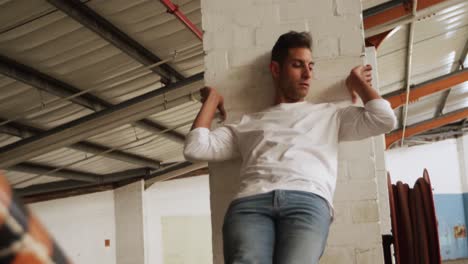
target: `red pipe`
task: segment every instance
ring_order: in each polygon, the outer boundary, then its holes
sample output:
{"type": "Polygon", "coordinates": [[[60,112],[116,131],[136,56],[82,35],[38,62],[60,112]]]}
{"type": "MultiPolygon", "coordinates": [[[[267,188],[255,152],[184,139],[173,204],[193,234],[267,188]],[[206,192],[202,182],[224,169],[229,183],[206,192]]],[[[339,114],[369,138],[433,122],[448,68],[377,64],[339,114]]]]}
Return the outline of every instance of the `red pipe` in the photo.
{"type": "Polygon", "coordinates": [[[168,9],[167,12],[173,14],[190,29],[201,41],[203,38],[203,34],[186,16],[179,10],[179,6],[174,4],[169,0],[160,0],[161,3],[165,5],[168,9]]]}

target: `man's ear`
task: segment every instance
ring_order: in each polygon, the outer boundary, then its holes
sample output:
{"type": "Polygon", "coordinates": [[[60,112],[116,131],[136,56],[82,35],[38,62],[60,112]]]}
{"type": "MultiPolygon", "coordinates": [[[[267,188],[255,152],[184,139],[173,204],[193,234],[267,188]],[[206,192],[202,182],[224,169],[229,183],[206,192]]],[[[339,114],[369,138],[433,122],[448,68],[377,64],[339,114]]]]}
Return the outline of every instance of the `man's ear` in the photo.
{"type": "Polygon", "coordinates": [[[269,66],[270,68],[271,73],[274,80],[278,80],[280,75],[280,66],[278,62],[276,61],[271,61],[269,66]]]}

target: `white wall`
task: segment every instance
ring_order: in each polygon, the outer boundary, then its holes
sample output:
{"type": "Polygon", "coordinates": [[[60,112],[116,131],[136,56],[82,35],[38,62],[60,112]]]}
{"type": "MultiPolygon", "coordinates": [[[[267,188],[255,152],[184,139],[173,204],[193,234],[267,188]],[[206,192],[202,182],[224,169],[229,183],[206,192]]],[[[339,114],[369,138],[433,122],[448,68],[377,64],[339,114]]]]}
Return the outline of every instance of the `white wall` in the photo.
{"type": "MultiPolygon", "coordinates": [[[[43,224],[58,242],[61,247],[74,263],[116,264],[116,230],[115,195],[114,190],[96,193],[30,204],[31,210],[36,214],[43,224]],[[105,248],[105,239],[110,239],[110,247],[105,248]]],[[[166,220],[172,217],[176,219],[199,220],[198,215],[207,220],[205,224],[210,225],[210,197],[208,176],[202,176],[156,183],[144,191],[143,198],[145,246],[145,263],[154,264],[164,264],[163,259],[164,255],[162,221],[166,216],[166,220]]],[[[205,235],[204,245],[192,244],[207,251],[211,261],[211,231],[209,226],[205,235]]],[[[131,232],[132,225],[127,226],[131,232]]]]}
{"type": "Polygon", "coordinates": [[[114,199],[113,190],[96,193],[30,204],[31,210],[36,214],[43,224],[56,240],[73,263],[87,263],[116,264],[114,199]],[[105,247],[105,240],[110,239],[110,247],[105,247]]]}
{"type": "Polygon", "coordinates": [[[432,185],[435,193],[462,193],[460,167],[460,163],[457,148],[457,139],[450,139],[434,143],[410,147],[406,147],[393,149],[386,152],[386,160],[387,168],[390,173],[393,183],[399,180],[412,186],[415,182],[417,178],[422,177],[423,169],[427,167],[432,185]]]}
{"type": "MultiPolygon", "coordinates": [[[[163,234],[162,225],[162,218],[180,216],[187,217],[187,221],[191,221],[189,216],[210,216],[210,194],[209,189],[208,176],[198,176],[189,178],[157,183],[150,186],[145,192],[145,210],[146,220],[145,224],[146,234],[146,250],[148,258],[146,263],[155,264],[163,264],[163,255],[164,257],[162,234],[163,234]]],[[[211,233],[205,234],[210,242],[211,239],[211,233]]],[[[211,256],[211,244],[206,245],[210,251],[209,253],[211,256]]]]}

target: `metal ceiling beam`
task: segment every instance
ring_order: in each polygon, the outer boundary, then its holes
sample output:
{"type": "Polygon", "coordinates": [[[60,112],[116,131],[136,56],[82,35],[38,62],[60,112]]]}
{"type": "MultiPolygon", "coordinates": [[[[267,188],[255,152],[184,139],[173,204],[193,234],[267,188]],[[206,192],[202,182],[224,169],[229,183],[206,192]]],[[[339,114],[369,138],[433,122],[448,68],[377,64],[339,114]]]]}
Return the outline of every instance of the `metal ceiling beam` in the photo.
{"type": "Polygon", "coordinates": [[[166,180],[175,178],[188,176],[194,169],[201,168],[204,174],[207,174],[206,164],[193,164],[189,162],[180,162],[182,163],[172,164],[154,172],[147,172],[145,176],[139,175],[132,178],[116,178],[117,174],[114,174],[113,181],[109,181],[104,183],[99,184],[68,180],[56,182],[35,185],[24,188],[15,189],[15,192],[28,202],[35,202],[67,197],[82,194],[110,190],[139,179],[140,178],[145,179],[145,188],[148,188],[150,184],[161,179],[166,180]],[[181,170],[186,173],[180,174],[181,170]],[[178,176],[173,176],[174,172],[178,176]],[[149,185],[146,184],[147,181],[149,185]]]}
{"type": "Polygon", "coordinates": [[[148,170],[137,172],[129,172],[129,171],[102,176],[102,180],[99,184],[72,180],[68,180],[35,185],[23,188],[18,188],[14,190],[19,196],[23,197],[27,196],[27,200],[36,200],[39,196],[43,197],[48,195],[52,198],[54,198],[75,195],[83,193],[90,193],[86,191],[89,189],[98,191],[102,190],[98,187],[102,186],[107,190],[118,186],[120,182],[124,182],[132,179],[137,180],[138,178],[145,179],[153,179],[178,170],[189,167],[193,165],[191,162],[183,162],[177,164],[164,167],[156,171],[152,172],[148,170]],[[75,190],[75,193],[70,194],[71,191],[78,188],[81,190],[75,190]],[[114,184],[111,188],[108,184],[114,184]]]}
{"type": "Polygon", "coordinates": [[[146,177],[151,174],[153,170],[151,170],[147,168],[136,168],[138,169],[134,169],[118,172],[112,173],[101,176],[99,183],[103,184],[104,183],[112,183],[135,178],[142,178],[146,177]]]}
{"type": "MultiPolygon", "coordinates": [[[[458,69],[462,70],[464,69],[464,65],[468,52],[468,41],[467,41],[461,54],[460,59],[456,62],[455,62],[453,66],[452,71],[454,71],[458,69]]],[[[435,113],[435,117],[437,117],[443,114],[443,111],[447,102],[451,89],[449,89],[442,94],[442,97],[439,104],[438,105],[435,113]]]]}
{"type": "Polygon", "coordinates": [[[162,161],[152,159],[131,153],[119,150],[114,150],[110,151],[110,148],[102,145],[85,141],[82,141],[71,145],[70,148],[84,152],[87,152],[92,154],[101,155],[101,153],[106,152],[103,156],[111,159],[118,160],[133,164],[151,168],[156,169],[160,168],[160,162],[162,161]]]}
{"type": "Polygon", "coordinates": [[[16,165],[9,168],[9,170],[14,171],[32,174],[46,175],[49,176],[63,178],[71,180],[74,180],[82,182],[95,183],[99,182],[100,176],[99,174],[95,174],[71,169],[65,169],[61,170],[49,175],[48,172],[56,169],[55,167],[46,165],[29,162],[25,162],[16,165]]]}
{"type": "Polygon", "coordinates": [[[461,121],[440,127],[436,128],[430,130],[414,136],[412,138],[422,139],[425,138],[432,138],[439,137],[444,138],[462,135],[463,134],[467,132],[468,127],[467,118],[466,118],[462,120],[461,121]]]}
{"type": "Polygon", "coordinates": [[[200,73],[186,79],[161,88],[105,109],[51,129],[45,132],[29,138],[24,139],[4,147],[0,148],[0,168],[6,169],[11,166],[28,160],[35,157],[49,152],[78,142],[85,139],[102,133],[164,110],[167,105],[177,105],[186,100],[186,96],[200,89],[203,85],[203,73],[200,73]],[[166,101],[169,97],[171,101],[166,101]]]}
{"type": "Polygon", "coordinates": [[[143,119],[136,122],[135,123],[136,126],[142,129],[152,133],[160,133],[163,131],[167,131],[161,135],[166,138],[182,144],[185,142],[185,135],[160,124],[151,120],[147,119],[143,119]]]}
{"type": "Polygon", "coordinates": [[[468,54],[468,40],[465,44],[464,49],[462,52],[462,53],[458,62],[459,65],[458,65],[460,68],[464,68],[464,65],[466,61],[466,58],[468,54]]]}
{"type": "Polygon", "coordinates": [[[398,127],[399,128],[403,128],[403,121],[405,113],[405,107],[402,107],[399,111],[397,116],[398,120],[397,119],[398,127]]]}
{"type": "MultiPolygon", "coordinates": [[[[436,128],[458,121],[464,119],[468,117],[468,107],[445,114],[439,117],[424,121],[418,123],[407,127],[405,134],[405,138],[413,136],[435,128],[436,128]]],[[[394,143],[402,139],[403,130],[399,129],[386,135],[386,147],[387,149],[394,143]]]]}
{"type": "Polygon", "coordinates": [[[406,1],[404,0],[393,0],[391,1],[385,2],[376,6],[369,8],[363,11],[363,17],[365,18],[376,15],[380,13],[396,7],[404,3],[406,1]]]}
{"type": "Polygon", "coordinates": [[[149,188],[152,185],[158,182],[164,181],[184,176],[194,171],[202,169],[206,169],[206,174],[208,174],[207,167],[208,169],[208,163],[204,162],[197,163],[193,163],[186,161],[178,164],[173,165],[168,168],[156,171],[151,174],[145,178],[145,189],[149,188]]]}
{"type": "MultiPolygon", "coordinates": [[[[87,185],[70,189],[67,189],[66,185],[62,183],[62,188],[56,185],[56,190],[48,192],[29,195],[23,195],[20,193],[22,201],[27,204],[31,203],[35,203],[44,201],[48,201],[56,199],[61,199],[74,196],[106,191],[112,190],[115,188],[113,183],[109,183],[107,184],[99,185],[95,185],[91,186],[87,185]]],[[[52,185],[48,187],[52,189],[52,185]]]]}
{"type": "MultiPolygon", "coordinates": [[[[149,158],[119,150],[115,150],[108,152],[111,149],[102,145],[85,141],[82,141],[69,146],[72,149],[89,153],[95,154],[99,154],[105,152],[102,156],[109,158],[126,162],[142,166],[156,169],[160,167],[160,161],[151,159],[149,158]]],[[[46,131],[16,122],[11,122],[6,125],[0,126],[0,133],[4,133],[10,135],[22,138],[28,138],[46,131]]],[[[0,119],[0,122],[4,121],[0,119]]]]}
{"type": "MultiPolygon", "coordinates": [[[[15,61],[0,54],[0,73],[1,73],[9,77],[59,97],[67,97],[82,91],[81,90],[68,84],[40,72],[30,67],[15,61]]],[[[99,98],[88,93],[89,94],[84,94],[70,100],[74,103],[94,111],[98,111],[111,105],[110,104],[99,98]]]]}
{"type": "MultiPolygon", "coordinates": [[[[66,14],[74,19],[84,26],[91,30],[142,64],[147,66],[161,61],[161,59],[122,31],[85,4],[78,0],[47,0],[48,2],[56,7],[66,14]]],[[[151,69],[161,76],[163,83],[168,84],[174,81],[186,79],[185,77],[167,64],[163,64],[158,68],[151,69]]]]}
{"type": "Polygon", "coordinates": [[[41,194],[59,191],[69,190],[84,187],[95,187],[101,185],[106,185],[114,183],[120,181],[124,180],[142,178],[149,174],[151,172],[147,169],[133,169],[126,171],[104,175],[100,175],[98,181],[92,183],[73,180],[68,180],[34,185],[23,188],[19,188],[15,189],[16,193],[21,196],[28,196],[41,194]]]}
{"type": "MultiPolygon", "coordinates": [[[[68,97],[83,91],[75,87],[36,70],[32,68],[4,56],[0,55],[0,73],[36,88],[62,98],[68,97]]],[[[98,111],[112,106],[112,104],[100,98],[88,93],[70,99],[70,101],[93,111],[98,111]]],[[[150,132],[160,132],[169,128],[150,120],[144,119],[134,123],[141,128],[150,132]]],[[[182,134],[175,131],[171,131],[165,133],[165,137],[180,143],[185,141],[185,136],[182,134]]]]}
{"type": "Polygon", "coordinates": [[[67,180],[63,181],[59,181],[48,183],[33,185],[28,187],[22,188],[16,188],[15,193],[21,197],[42,194],[52,192],[67,190],[96,185],[95,183],[91,183],[72,180],[67,180]]]}
{"type": "MultiPolygon", "coordinates": [[[[468,80],[468,69],[465,69],[429,80],[414,86],[410,90],[410,103],[422,97],[451,88],[451,87],[464,82],[468,80]]],[[[383,98],[389,101],[393,109],[395,109],[401,106],[405,103],[406,99],[406,89],[400,89],[400,90],[383,95],[383,98]]]]}
{"type": "MultiPolygon", "coordinates": [[[[400,1],[397,5],[396,1],[393,5],[384,6],[377,12],[370,12],[364,13],[364,20],[363,20],[366,38],[391,30],[399,26],[403,25],[422,19],[448,7],[452,6],[459,3],[462,3],[466,0],[418,0],[417,12],[415,16],[412,15],[411,7],[405,5],[405,1],[400,1]]],[[[377,10],[377,6],[375,10],[377,10]]]]}

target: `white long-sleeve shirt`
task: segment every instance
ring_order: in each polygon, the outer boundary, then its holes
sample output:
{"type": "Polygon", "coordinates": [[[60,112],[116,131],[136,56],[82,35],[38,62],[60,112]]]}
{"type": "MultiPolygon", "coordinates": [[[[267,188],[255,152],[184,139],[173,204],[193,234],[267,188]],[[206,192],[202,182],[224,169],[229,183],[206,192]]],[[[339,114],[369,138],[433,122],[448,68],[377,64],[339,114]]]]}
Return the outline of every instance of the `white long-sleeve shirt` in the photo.
{"type": "Polygon", "coordinates": [[[344,108],[339,108],[335,105],[330,103],[314,104],[308,102],[288,103],[282,103],[257,113],[244,115],[238,124],[225,125],[212,131],[206,128],[196,128],[188,134],[185,144],[184,155],[187,160],[196,161],[220,161],[238,158],[242,159],[240,188],[236,198],[269,192],[278,189],[308,191],[324,197],[332,206],[332,198],[336,187],[338,142],[358,140],[388,132],[395,126],[396,118],[388,102],[383,99],[375,99],[366,103],[364,107],[351,106],[344,108]]]}

